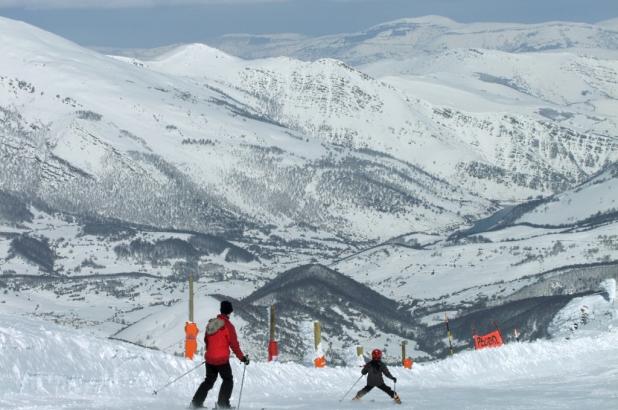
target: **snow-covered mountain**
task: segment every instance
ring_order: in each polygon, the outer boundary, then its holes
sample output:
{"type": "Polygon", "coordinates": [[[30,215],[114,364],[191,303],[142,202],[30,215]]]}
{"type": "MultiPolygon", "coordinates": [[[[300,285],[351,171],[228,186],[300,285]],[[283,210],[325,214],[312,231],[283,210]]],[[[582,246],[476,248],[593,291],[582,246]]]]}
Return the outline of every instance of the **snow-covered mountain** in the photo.
{"type": "Polygon", "coordinates": [[[401,61],[386,60],[362,66],[361,70],[412,96],[424,99],[434,104],[444,104],[454,109],[479,113],[494,112],[507,112],[540,118],[583,133],[596,135],[601,139],[615,140],[618,121],[617,89],[615,79],[618,75],[617,60],[608,57],[582,57],[570,52],[550,53],[506,53],[501,51],[473,49],[456,49],[432,54],[426,53],[401,61]]]}
{"type": "Polygon", "coordinates": [[[596,329],[608,325],[606,281],[618,278],[616,236],[616,164],[618,160],[616,35],[610,21],[601,25],[550,23],[539,25],[462,25],[436,18],[406,20],[379,26],[353,40],[321,39],[311,58],[290,51],[286,57],[246,60],[202,44],[182,45],[150,59],[102,55],[25,24],[0,17],[0,288],[0,303],[9,313],[43,318],[177,354],[186,310],[186,276],[196,275],[201,324],[212,315],[223,296],[235,300],[240,332],[250,352],[263,352],[265,334],[253,331],[266,327],[266,304],[281,301],[283,357],[300,361],[308,322],[322,317],[330,361],[343,363],[350,348],[361,342],[395,350],[402,339],[409,340],[414,357],[422,360],[447,355],[441,317],[451,315],[457,351],[467,348],[470,325],[483,330],[489,317],[499,321],[506,333],[518,328],[525,340],[564,334],[564,326],[584,303],[599,318],[596,329]],[[327,45],[331,40],[338,43],[342,54],[327,45]],[[332,57],[363,65],[351,66],[332,57]]]}
{"type": "Polygon", "coordinates": [[[487,200],[519,200],[535,195],[553,193],[580,182],[617,157],[614,136],[599,136],[534,116],[496,112],[473,113],[445,108],[411,96],[331,59],[308,63],[285,58],[252,62],[242,61],[204,46],[183,46],[151,62],[115,60],[80,48],[34,28],[3,20],[8,38],[4,68],[3,126],[8,139],[20,135],[4,149],[14,162],[17,158],[10,147],[29,152],[27,171],[6,161],[4,175],[20,175],[4,185],[11,190],[28,190],[63,209],[93,212],[140,223],[173,226],[210,232],[232,232],[252,228],[249,220],[278,226],[303,222],[331,232],[361,239],[385,238],[414,230],[448,229],[487,212],[492,207],[487,200]],[[47,192],[51,183],[39,184],[39,174],[54,181],[53,173],[64,174],[63,188],[47,192]],[[368,231],[365,220],[380,220],[381,232],[368,231]],[[76,148],[89,155],[74,156],[76,148]],[[105,195],[110,188],[119,194],[105,195]],[[64,52],[69,58],[55,59],[64,52]],[[77,85],[88,84],[88,92],[77,85]]]}
{"type": "MultiPolygon", "coordinates": [[[[590,108],[569,123],[550,115],[561,110],[559,106],[573,104],[563,101],[555,102],[548,107],[546,102],[534,108],[509,110],[505,98],[502,102],[482,111],[469,112],[472,106],[449,107],[450,95],[441,94],[442,104],[437,98],[419,99],[423,95],[394,80],[387,84],[336,61],[325,59],[307,63],[285,58],[250,61],[237,60],[205,46],[191,45],[147,62],[132,61],[137,65],[163,72],[188,76],[198,83],[212,79],[227,93],[270,120],[307,135],[318,137],[322,142],[353,149],[362,149],[385,154],[403,162],[414,164],[423,170],[448,181],[455,181],[474,193],[493,200],[519,200],[564,189],[572,183],[583,180],[609,161],[615,160],[618,145],[614,131],[616,123],[612,109],[611,84],[614,63],[607,63],[608,67],[599,77],[592,74],[596,63],[590,62],[581,69],[581,89],[576,92],[592,95],[580,104],[587,104],[596,96],[609,114],[597,112],[598,117],[590,118],[590,108]],[[597,88],[586,84],[597,80],[597,88]]],[[[554,92],[564,92],[558,83],[544,87],[554,92]]],[[[550,76],[550,70],[538,69],[536,76],[550,76]]],[[[481,77],[484,82],[498,82],[489,74],[481,77]]],[[[514,70],[525,64],[515,63],[502,68],[514,70]]],[[[431,88],[432,82],[422,77],[421,82],[431,88]]],[[[400,62],[382,63],[401,67],[400,62]]],[[[442,63],[435,63],[432,70],[442,63]]]]}
{"type": "Polygon", "coordinates": [[[433,52],[447,49],[464,48],[475,48],[499,50],[515,53],[571,49],[593,49],[618,50],[618,29],[614,19],[597,24],[591,24],[564,22],[551,22],[536,24],[498,23],[459,23],[447,18],[438,16],[425,17],[401,19],[377,25],[361,32],[312,37],[293,35],[254,35],[238,34],[226,35],[211,42],[211,44],[231,54],[251,59],[269,57],[288,56],[305,60],[315,60],[321,58],[336,58],[352,65],[360,65],[386,59],[402,60],[421,52],[433,52]]]}
{"type": "MultiPolygon", "coordinates": [[[[371,149],[371,143],[343,144],[326,140],[308,130],[281,123],[275,115],[269,115],[261,95],[238,100],[231,86],[222,89],[216,79],[196,81],[173,74],[161,74],[147,68],[99,55],[29,26],[3,19],[2,66],[2,121],[2,188],[27,193],[64,211],[93,213],[140,223],[231,235],[268,224],[280,228],[301,223],[333,234],[367,241],[421,228],[443,230],[486,213],[491,204],[405,160],[371,149]],[[370,229],[366,221],[381,221],[370,229]]],[[[331,103],[332,116],[343,109],[357,119],[364,111],[344,108],[358,92],[363,106],[379,96],[368,95],[358,86],[344,88],[342,98],[331,103]]],[[[360,75],[332,61],[321,68],[336,72],[332,80],[348,76],[362,82],[360,75]]],[[[327,91],[318,89],[317,99],[326,97],[327,91]]],[[[367,87],[379,86],[367,77],[367,87]]],[[[396,98],[395,103],[405,108],[405,101],[396,98]]]]}
{"type": "Polygon", "coordinates": [[[608,28],[614,30],[618,29],[618,18],[612,18],[614,19],[610,19],[602,21],[596,24],[599,26],[608,28]]]}

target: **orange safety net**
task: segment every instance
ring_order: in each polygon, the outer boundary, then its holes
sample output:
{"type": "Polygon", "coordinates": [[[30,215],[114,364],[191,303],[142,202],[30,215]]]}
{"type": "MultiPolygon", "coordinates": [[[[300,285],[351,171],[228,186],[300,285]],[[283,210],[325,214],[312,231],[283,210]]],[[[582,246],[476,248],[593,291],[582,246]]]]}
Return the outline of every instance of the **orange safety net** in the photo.
{"type": "Polygon", "coordinates": [[[480,336],[476,335],[473,335],[475,350],[479,350],[487,348],[499,347],[503,345],[503,342],[501,334],[499,330],[496,330],[488,334],[480,336]]]}
{"type": "Polygon", "coordinates": [[[403,367],[409,369],[411,369],[413,365],[413,360],[409,357],[403,360],[403,367]]]}
{"type": "Polygon", "coordinates": [[[185,322],[185,332],[186,336],[185,345],[185,357],[192,360],[194,356],[197,351],[197,336],[199,332],[197,325],[193,322],[185,322]]]}
{"type": "Polygon", "coordinates": [[[326,367],[326,360],[324,356],[322,356],[315,359],[314,360],[314,364],[316,368],[322,368],[326,367]]]}

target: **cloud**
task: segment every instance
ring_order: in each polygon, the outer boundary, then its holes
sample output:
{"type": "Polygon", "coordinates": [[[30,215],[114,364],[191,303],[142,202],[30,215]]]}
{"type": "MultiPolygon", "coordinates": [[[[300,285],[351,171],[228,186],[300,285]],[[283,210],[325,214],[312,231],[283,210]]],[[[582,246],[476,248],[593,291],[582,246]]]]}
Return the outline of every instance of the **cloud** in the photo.
{"type": "Polygon", "coordinates": [[[95,8],[104,9],[127,8],[148,8],[166,6],[220,4],[264,3],[284,2],[289,0],[0,0],[0,8],[39,9],[86,9],[95,8]]]}

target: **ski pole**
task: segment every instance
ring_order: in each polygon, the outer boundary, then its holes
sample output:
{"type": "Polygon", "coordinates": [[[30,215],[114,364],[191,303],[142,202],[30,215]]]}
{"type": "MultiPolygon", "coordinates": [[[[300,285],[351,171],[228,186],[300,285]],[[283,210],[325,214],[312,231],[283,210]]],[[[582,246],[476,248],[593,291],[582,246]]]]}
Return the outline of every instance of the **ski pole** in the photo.
{"type": "Polygon", "coordinates": [[[240,406],[244,384],[245,375],[247,364],[245,363],[244,365],[242,378],[241,383],[241,387],[239,393],[239,397],[238,404],[236,408],[238,410],[240,409],[240,406]]]}
{"type": "Polygon", "coordinates": [[[179,380],[181,378],[194,371],[200,367],[206,362],[202,361],[199,365],[195,367],[184,373],[175,379],[158,389],[153,391],[153,395],[155,395],[160,391],[179,380]]]}
{"type": "Polygon", "coordinates": [[[339,401],[340,402],[344,401],[343,400],[347,395],[361,379],[364,375],[361,374],[361,375],[354,383],[346,392],[343,396],[339,401]]]}

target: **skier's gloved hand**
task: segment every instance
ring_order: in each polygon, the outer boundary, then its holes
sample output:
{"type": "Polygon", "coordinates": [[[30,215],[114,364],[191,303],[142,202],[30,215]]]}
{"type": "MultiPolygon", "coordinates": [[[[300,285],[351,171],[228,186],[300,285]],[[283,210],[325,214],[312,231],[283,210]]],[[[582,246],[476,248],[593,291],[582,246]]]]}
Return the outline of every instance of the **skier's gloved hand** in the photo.
{"type": "Polygon", "coordinates": [[[397,378],[396,377],[392,377],[394,378],[392,379],[394,383],[397,383],[397,378]]]}
{"type": "Polygon", "coordinates": [[[241,362],[245,364],[245,365],[249,365],[250,361],[248,356],[246,354],[241,360],[241,362]]]}

